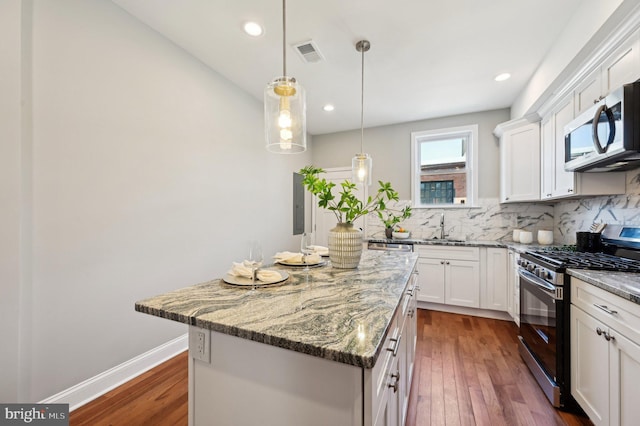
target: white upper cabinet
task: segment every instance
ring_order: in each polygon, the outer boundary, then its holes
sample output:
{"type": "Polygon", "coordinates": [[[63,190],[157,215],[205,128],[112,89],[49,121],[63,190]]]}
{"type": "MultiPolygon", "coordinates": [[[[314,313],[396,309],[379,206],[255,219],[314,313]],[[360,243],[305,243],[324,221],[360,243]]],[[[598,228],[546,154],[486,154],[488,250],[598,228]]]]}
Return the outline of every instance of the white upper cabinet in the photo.
{"type": "Polygon", "coordinates": [[[575,117],[573,96],[569,96],[563,103],[562,101],[553,114],[554,128],[555,160],[555,176],[552,194],[556,197],[572,196],[575,192],[575,181],[573,172],[568,172],[564,170],[565,156],[564,131],[564,126],[570,122],[575,117]]]}
{"type": "Polygon", "coordinates": [[[602,84],[602,96],[605,96],[622,85],[635,81],[640,77],[640,30],[638,30],[605,60],[601,66],[602,84]]]}
{"type": "Polygon", "coordinates": [[[554,116],[550,115],[541,121],[541,179],[541,194],[540,198],[544,200],[553,198],[553,192],[555,181],[555,148],[554,125],[554,116]]]}
{"type": "Polygon", "coordinates": [[[575,116],[574,92],[556,104],[548,115],[543,118],[541,126],[541,200],[548,200],[587,196],[623,194],[626,192],[626,174],[622,172],[594,173],[579,173],[564,171],[565,155],[564,126],[570,122],[575,116]]]}
{"type": "Polygon", "coordinates": [[[540,200],[551,200],[589,196],[625,194],[626,190],[626,177],[624,172],[590,173],[570,172],[564,171],[565,154],[564,127],[575,117],[592,106],[611,92],[623,85],[640,79],[640,30],[621,29],[620,33],[616,33],[584,62],[584,66],[567,79],[541,107],[537,112],[542,119],[540,127],[540,200]]]}
{"type": "Polygon", "coordinates": [[[595,104],[603,97],[602,90],[602,80],[601,69],[599,68],[592,72],[576,87],[574,99],[575,103],[576,114],[579,114],[595,104]]]}
{"type": "Polygon", "coordinates": [[[525,120],[517,120],[499,125],[494,132],[500,139],[501,172],[500,191],[502,203],[530,201],[538,201],[540,197],[540,128],[539,123],[530,123],[525,120]]]}
{"type": "Polygon", "coordinates": [[[581,113],[605,97],[612,91],[623,85],[634,81],[640,78],[640,31],[636,31],[630,38],[625,41],[609,55],[604,59],[600,65],[589,74],[576,86],[575,93],[575,98],[576,114],[581,113]]]}

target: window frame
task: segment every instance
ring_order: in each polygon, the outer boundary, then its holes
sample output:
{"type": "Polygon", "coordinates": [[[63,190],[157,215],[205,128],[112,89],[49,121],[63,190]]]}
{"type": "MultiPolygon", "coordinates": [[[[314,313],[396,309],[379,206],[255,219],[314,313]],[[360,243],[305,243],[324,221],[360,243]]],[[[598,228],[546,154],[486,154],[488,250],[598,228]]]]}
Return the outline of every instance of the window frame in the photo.
{"type": "Polygon", "coordinates": [[[411,135],[411,203],[413,209],[428,208],[449,209],[477,207],[478,179],[478,124],[467,125],[455,127],[412,132],[411,135]],[[451,138],[456,136],[463,137],[468,139],[466,166],[466,171],[467,191],[465,204],[422,204],[420,196],[420,178],[421,174],[420,159],[420,144],[425,141],[442,139],[443,138],[451,138]]]}

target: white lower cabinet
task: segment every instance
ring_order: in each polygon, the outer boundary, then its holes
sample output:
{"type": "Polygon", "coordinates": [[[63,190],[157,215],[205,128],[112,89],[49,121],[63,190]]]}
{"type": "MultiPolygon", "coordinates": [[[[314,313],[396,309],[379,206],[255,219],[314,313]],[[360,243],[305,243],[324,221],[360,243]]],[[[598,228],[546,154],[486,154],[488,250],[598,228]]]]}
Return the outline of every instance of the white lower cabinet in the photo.
{"type": "Polygon", "coordinates": [[[503,248],[486,248],[486,268],[485,279],[481,291],[481,308],[502,311],[508,311],[508,306],[510,297],[509,293],[508,276],[509,267],[507,250],[503,248]]]}
{"type": "Polygon", "coordinates": [[[507,311],[514,321],[519,326],[520,322],[519,318],[520,314],[520,291],[518,267],[519,253],[515,250],[509,250],[508,255],[508,265],[507,278],[508,294],[507,311]]]}
{"type": "Polygon", "coordinates": [[[429,245],[416,247],[419,254],[418,267],[420,274],[419,284],[418,301],[440,304],[473,308],[479,308],[507,312],[510,295],[508,283],[508,263],[507,250],[503,248],[462,246],[429,245]]]}
{"type": "Polygon", "coordinates": [[[418,265],[420,280],[418,297],[420,301],[479,308],[480,304],[480,256],[478,247],[458,246],[438,246],[418,247],[419,256],[418,265]]]}
{"type": "Polygon", "coordinates": [[[595,425],[636,425],[640,416],[640,405],[637,400],[640,378],[640,306],[572,277],[571,334],[571,392],[573,396],[595,425]]]}

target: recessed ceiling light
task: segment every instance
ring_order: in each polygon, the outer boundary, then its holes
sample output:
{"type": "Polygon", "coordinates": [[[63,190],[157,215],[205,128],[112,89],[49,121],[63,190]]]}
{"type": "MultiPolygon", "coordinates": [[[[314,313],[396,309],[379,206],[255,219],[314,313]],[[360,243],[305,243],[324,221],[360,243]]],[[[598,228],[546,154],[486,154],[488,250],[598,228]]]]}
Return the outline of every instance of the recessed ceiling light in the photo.
{"type": "Polygon", "coordinates": [[[264,30],[263,30],[262,26],[255,22],[246,22],[243,27],[244,30],[246,34],[251,35],[249,36],[257,37],[263,34],[264,30]]]}
{"type": "Polygon", "coordinates": [[[323,110],[326,112],[330,112],[334,110],[335,109],[334,105],[330,104],[326,104],[328,105],[323,106],[323,110]]]}
{"type": "Polygon", "coordinates": [[[499,82],[504,81],[510,78],[512,74],[508,73],[501,73],[494,78],[495,81],[499,82]]]}

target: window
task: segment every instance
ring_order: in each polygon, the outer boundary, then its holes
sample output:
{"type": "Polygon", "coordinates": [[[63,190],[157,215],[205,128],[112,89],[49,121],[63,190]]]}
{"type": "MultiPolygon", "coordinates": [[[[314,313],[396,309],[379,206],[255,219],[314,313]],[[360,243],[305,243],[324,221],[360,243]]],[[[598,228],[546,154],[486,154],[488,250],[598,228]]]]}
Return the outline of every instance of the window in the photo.
{"type": "Polygon", "coordinates": [[[477,124],[463,127],[416,132],[411,134],[412,142],[412,184],[411,182],[413,207],[469,207],[475,205],[475,196],[477,192],[477,176],[476,172],[477,156],[477,124]]]}
{"type": "Polygon", "coordinates": [[[454,182],[452,179],[447,181],[429,181],[421,182],[420,195],[420,199],[426,204],[453,204],[455,196],[454,182]]]}

